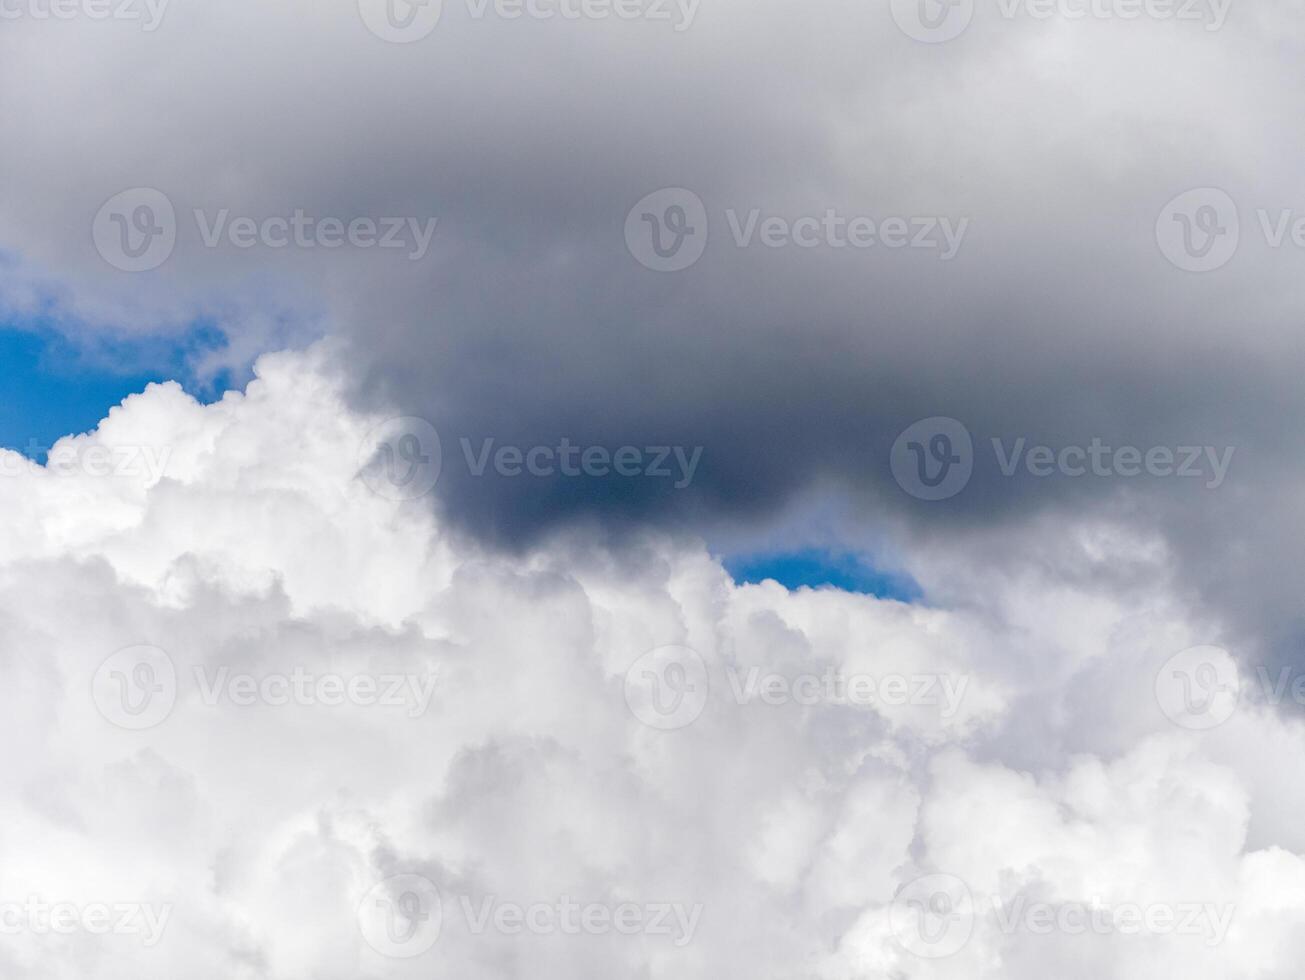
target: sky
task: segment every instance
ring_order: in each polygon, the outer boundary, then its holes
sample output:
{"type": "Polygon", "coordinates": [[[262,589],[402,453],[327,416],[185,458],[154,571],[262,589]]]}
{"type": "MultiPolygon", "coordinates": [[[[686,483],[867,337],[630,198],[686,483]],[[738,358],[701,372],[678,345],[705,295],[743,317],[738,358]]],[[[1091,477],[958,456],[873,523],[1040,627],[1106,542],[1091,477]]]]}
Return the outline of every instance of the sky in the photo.
{"type": "Polygon", "coordinates": [[[1305,899],[1301,806],[1305,636],[1297,574],[1305,466],[1299,313],[1305,242],[1301,99],[1302,0],[820,0],[799,6],[740,0],[358,0],[342,3],[0,2],[0,509],[0,726],[21,746],[0,797],[0,973],[26,978],[184,976],[282,980],[428,977],[805,977],[814,980],[1181,976],[1268,979],[1296,976],[1305,899]]]}
{"type": "Polygon", "coordinates": [[[909,603],[920,598],[919,587],[910,578],[877,569],[870,562],[868,556],[832,552],[817,547],[795,552],[769,552],[724,557],[723,565],[737,583],[757,583],[771,580],[789,589],[830,587],[846,592],[865,594],[909,603]]]}
{"type": "Polygon", "coordinates": [[[59,357],[45,337],[11,327],[0,332],[0,354],[6,366],[6,383],[3,389],[3,406],[0,412],[4,427],[0,434],[0,444],[28,455],[40,454],[61,435],[93,429],[110,407],[155,379],[136,373],[122,375],[108,372],[70,371],[61,367],[59,357]]]}
{"type": "Polygon", "coordinates": [[[107,413],[129,395],[142,391],[147,385],[179,377],[184,379],[198,396],[209,401],[222,391],[223,378],[200,382],[186,370],[187,356],[205,341],[202,329],[182,341],[125,342],[119,339],[85,348],[45,326],[29,320],[0,325],[0,360],[5,364],[5,383],[0,390],[0,445],[43,462],[50,446],[61,436],[91,431],[107,413]]]}

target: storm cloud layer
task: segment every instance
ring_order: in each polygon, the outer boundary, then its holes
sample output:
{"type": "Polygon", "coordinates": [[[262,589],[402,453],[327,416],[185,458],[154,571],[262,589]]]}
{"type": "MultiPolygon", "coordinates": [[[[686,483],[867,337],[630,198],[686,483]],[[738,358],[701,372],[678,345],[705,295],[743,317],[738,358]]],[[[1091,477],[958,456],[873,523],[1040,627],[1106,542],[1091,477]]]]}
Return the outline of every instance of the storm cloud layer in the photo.
{"type": "Polygon", "coordinates": [[[447,519],[485,540],[515,547],[558,525],[756,527],[832,499],[853,502],[846,534],[903,527],[909,541],[940,533],[1001,554],[1085,511],[1159,530],[1180,556],[1192,595],[1219,606],[1246,638],[1291,658],[1299,637],[1289,568],[1300,537],[1292,504],[1300,480],[1298,291],[1300,265],[1299,3],[1155,3],[761,4],[476,4],[437,5],[184,4],[42,18],[40,3],[14,5],[0,35],[1,174],[14,192],[0,206],[6,304],[80,335],[217,325],[229,342],[195,368],[244,367],[260,350],[334,335],[358,405],[428,420],[440,436],[444,465],[434,495],[447,519]],[[888,462],[900,432],[934,416],[958,420],[974,440],[973,472],[962,493],[928,504],[903,491],[888,462]],[[173,212],[163,262],[104,256],[115,235],[139,235],[139,187],[161,195],[173,212]],[[569,477],[555,453],[520,477],[494,454],[602,446],[609,461],[569,477]],[[1139,451],[1079,475],[1075,466],[1094,443],[1139,451]],[[646,473],[660,446],[700,457],[696,467],[646,473]],[[1212,453],[1204,467],[1178,474],[1187,447],[1212,453]],[[623,447],[641,451],[618,472],[610,455],[623,447]],[[1043,445],[1057,456],[1049,475],[1042,457],[1021,455],[1043,445]]]}

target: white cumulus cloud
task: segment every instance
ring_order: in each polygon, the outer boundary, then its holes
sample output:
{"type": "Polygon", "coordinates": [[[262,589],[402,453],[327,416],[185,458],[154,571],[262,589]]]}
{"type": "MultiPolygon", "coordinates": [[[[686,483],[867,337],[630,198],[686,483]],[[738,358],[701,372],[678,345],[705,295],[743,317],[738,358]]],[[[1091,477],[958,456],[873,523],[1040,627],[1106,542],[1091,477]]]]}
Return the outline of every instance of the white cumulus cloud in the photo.
{"type": "Polygon", "coordinates": [[[1221,726],[1197,732],[1169,720],[1155,697],[1156,674],[1175,652],[1210,640],[1158,575],[1126,599],[1096,582],[1090,568],[1167,559],[1107,527],[1083,527],[1082,575],[1070,581],[1031,561],[1024,576],[996,580],[935,550],[908,559],[923,582],[969,582],[970,603],[910,604],[836,591],[735,584],[700,542],[648,532],[619,548],[601,548],[570,531],[519,557],[490,552],[450,531],[424,501],[394,501],[359,476],[380,419],[354,413],[323,350],[263,356],[249,388],[205,407],[169,383],[126,399],[94,432],[60,441],[43,468],[6,453],[0,489],[0,726],[11,749],[0,794],[0,970],[5,976],[122,980],[150,976],[340,980],[347,978],[866,977],[1295,977],[1305,916],[1305,873],[1290,759],[1305,758],[1305,731],[1258,698],[1244,696],[1221,726]]]}

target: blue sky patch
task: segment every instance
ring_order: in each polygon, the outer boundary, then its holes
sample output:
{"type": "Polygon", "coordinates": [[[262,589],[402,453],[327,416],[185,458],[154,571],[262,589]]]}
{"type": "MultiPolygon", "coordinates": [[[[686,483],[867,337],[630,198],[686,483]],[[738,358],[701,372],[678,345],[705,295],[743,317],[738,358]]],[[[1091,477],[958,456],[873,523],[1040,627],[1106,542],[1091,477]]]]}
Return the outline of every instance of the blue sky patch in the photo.
{"type": "MultiPolygon", "coordinates": [[[[217,331],[199,327],[182,338],[102,341],[92,350],[75,345],[50,329],[23,329],[0,322],[0,444],[44,463],[47,449],[61,436],[89,431],[128,395],[142,391],[150,382],[188,378],[187,365],[197,351],[223,341],[217,331]]],[[[201,387],[188,385],[190,392],[205,402],[221,396],[229,381],[220,377],[214,384],[201,387]]]]}
{"type": "Polygon", "coordinates": [[[757,583],[770,578],[790,589],[806,586],[814,588],[825,587],[913,603],[922,597],[922,589],[909,575],[878,569],[862,555],[816,548],[798,551],[732,556],[723,559],[724,566],[737,583],[757,583]]]}

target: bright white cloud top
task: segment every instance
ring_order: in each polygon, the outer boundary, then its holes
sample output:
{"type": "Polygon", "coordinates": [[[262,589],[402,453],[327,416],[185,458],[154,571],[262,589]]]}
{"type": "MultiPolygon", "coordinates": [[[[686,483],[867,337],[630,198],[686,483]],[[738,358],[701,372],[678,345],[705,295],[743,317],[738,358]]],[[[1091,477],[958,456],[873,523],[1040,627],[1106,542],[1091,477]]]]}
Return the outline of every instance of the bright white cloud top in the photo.
{"type": "MultiPolygon", "coordinates": [[[[122,980],[158,975],[204,978],[631,977],[994,978],[1055,976],[1293,978],[1305,948],[1305,832],[1299,823],[1305,731],[1251,691],[1228,698],[1229,665],[1206,658],[1161,669],[1178,652],[1207,641],[1161,583],[1121,600],[1085,574],[1075,587],[1044,578],[1032,562],[1019,580],[991,580],[956,556],[920,558],[911,570],[925,583],[966,578],[973,601],[949,610],[844,593],[736,585],[700,544],[652,535],[616,553],[569,534],[520,559],[487,553],[449,533],[424,503],[387,500],[358,477],[358,456],[379,421],[350,412],[322,353],[265,355],[248,390],[203,407],[172,384],[127,399],[93,434],[61,442],[47,470],[4,456],[0,724],[11,749],[0,799],[0,970],[5,976],[122,980]]],[[[1079,528],[1083,569],[1164,565],[1167,559],[1101,527],[1079,528]]]]}

